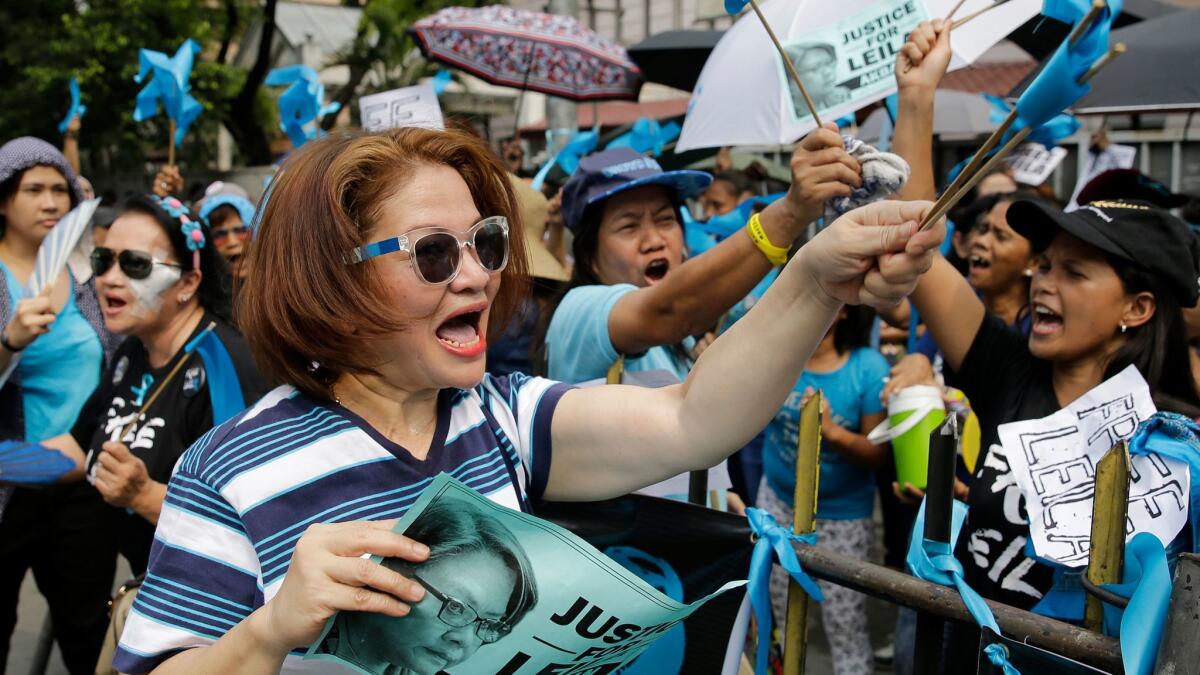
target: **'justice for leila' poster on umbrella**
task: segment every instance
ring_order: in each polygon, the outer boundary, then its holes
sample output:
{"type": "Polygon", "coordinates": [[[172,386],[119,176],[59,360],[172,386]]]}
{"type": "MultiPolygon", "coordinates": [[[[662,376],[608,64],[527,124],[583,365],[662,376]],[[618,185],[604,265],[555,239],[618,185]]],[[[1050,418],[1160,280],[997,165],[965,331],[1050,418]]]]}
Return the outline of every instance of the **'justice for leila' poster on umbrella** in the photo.
{"type": "MultiPolygon", "coordinates": [[[[863,11],[787,41],[783,45],[820,114],[829,111],[859,108],[858,102],[868,103],[895,86],[895,65],[896,57],[910,32],[929,15],[924,4],[919,0],[892,0],[874,4],[863,11]]],[[[790,104],[785,106],[791,113],[793,122],[809,118],[810,112],[797,86],[791,81],[783,63],[778,62],[778,72],[790,95],[790,104]]]]}
{"type": "Polygon", "coordinates": [[[443,473],[423,493],[421,498],[397,525],[395,530],[430,546],[430,558],[419,565],[398,559],[375,559],[384,565],[419,582],[427,592],[402,619],[369,613],[340,612],[329,621],[322,636],[310,648],[305,658],[334,661],[361,673],[376,675],[493,674],[599,674],[613,672],[630,661],[710,599],[744,582],[733,582],[688,606],[670,599],[578,537],[549,522],[499,506],[443,473]]]}

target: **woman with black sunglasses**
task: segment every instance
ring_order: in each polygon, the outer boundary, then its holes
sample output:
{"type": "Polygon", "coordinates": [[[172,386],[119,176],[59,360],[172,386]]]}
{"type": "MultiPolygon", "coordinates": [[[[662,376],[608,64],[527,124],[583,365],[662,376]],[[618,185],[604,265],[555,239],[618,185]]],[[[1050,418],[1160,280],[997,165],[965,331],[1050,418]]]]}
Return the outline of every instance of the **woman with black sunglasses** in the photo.
{"type": "MultiPolygon", "coordinates": [[[[433,591],[393,569],[362,560],[364,553],[402,559],[420,567],[434,547],[390,531],[436,475],[445,472],[501,505],[531,511],[540,499],[595,500],[621,495],[678,474],[715,465],[754,436],[778,409],[843,302],[889,304],[908,293],[945,231],[915,232],[928,203],[880,202],[841,217],[805,245],[749,314],[705,351],[682,385],[653,389],[621,385],[580,389],[537,377],[485,375],[488,328],[501,329],[526,290],[522,224],[512,186],[498,158],[478,140],[461,132],[408,128],[377,134],[339,134],[311,142],[289,157],[263,210],[239,300],[239,325],[265,374],[286,384],[188,450],[172,475],[156,536],[155,555],[125,627],[113,667],[122,672],[312,672],[291,652],[312,642],[339,609],[407,617],[433,591]]],[[[427,584],[450,598],[466,594],[431,574],[427,584]]],[[[473,610],[497,622],[502,614],[481,604],[473,610]]],[[[474,672],[468,660],[454,671],[474,672]]]]}
{"type": "Polygon", "coordinates": [[[223,371],[209,372],[206,361],[184,347],[210,329],[231,358],[237,388],[247,404],[256,400],[264,387],[240,335],[229,324],[230,306],[227,270],[202,224],[177,199],[146,196],[130,200],[111,226],[103,247],[94,248],[90,259],[105,323],[112,332],[131,337],[122,344],[70,432],[46,442],[74,457],[86,469],[87,478],[110,506],[105,515],[114,530],[118,548],[136,576],[146,569],[155,526],[171,472],[181,453],[214,425],[214,409],[224,407],[213,395],[222,395],[224,383],[212,380],[231,376],[223,371]]]}

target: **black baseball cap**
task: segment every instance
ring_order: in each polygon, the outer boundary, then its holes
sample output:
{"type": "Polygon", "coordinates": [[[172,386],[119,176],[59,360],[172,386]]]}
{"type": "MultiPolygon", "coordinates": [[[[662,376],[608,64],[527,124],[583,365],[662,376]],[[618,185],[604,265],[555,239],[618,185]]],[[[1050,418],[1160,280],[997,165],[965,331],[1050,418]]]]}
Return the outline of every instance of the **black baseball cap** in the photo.
{"type": "Polygon", "coordinates": [[[704,171],[684,170],[664,171],[655,159],[639,153],[630,148],[616,148],[592,154],[580,160],[578,167],[563,189],[562,210],[565,225],[574,232],[579,228],[588,207],[601,202],[622,191],[645,185],[661,185],[672,190],[679,202],[699,194],[712,182],[712,176],[704,171]]]}
{"type": "Polygon", "coordinates": [[[1010,206],[1006,218],[1010,227],[1029,240],[1035,253],[1044,251],[1060,229],[1111,255],[1126,260],[1159,277],[1175,295],[1183,307],[1195,307],[1200,291],[1200,242],[1185,222],[1149,202],[1132,200],[1102,200],[1089,203],[1072,212],[1064,212],[1047,204],[1030,201],[1017,201],[1010,206]]]}
{"type": "Polygon", "coordinates": [[[1078,204],[1084,204],[1099,200],[1138,200],[1148,202],[1164,209],[1180,208],[1190,200],[1187,195],[1174,193],[1163,183],[1134,169],[1112,169],[1101,173],[1092,178],[1080,192],[1076,200],[1078,204]]]}

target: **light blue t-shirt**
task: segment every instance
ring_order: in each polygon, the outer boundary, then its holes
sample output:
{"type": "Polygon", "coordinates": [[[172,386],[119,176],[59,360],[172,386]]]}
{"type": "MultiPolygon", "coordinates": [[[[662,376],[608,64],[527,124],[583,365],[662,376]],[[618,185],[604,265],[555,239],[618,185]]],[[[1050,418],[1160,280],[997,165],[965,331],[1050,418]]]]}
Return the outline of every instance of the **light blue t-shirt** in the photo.
{"type": "MultiPolygon", "coordinates": [[[[22,352],[18,368],[23,401],[26,440],[39,441],[69,432],[74,424],[82,408],[99,383],[102,369],[103,349],[98,335],[79,310],[72,289],[66,303],[47,333],[39,337],[22,352]]],[[[17,304],[22,298],[22,283],[1,263],[6,280],[14,316],[17,304]]]]}
{"type": "MultiPolygon", "coordinates": [[[[793,504],[800,410],[800,403],[807,388],[822,391],[826,404],[826,411],[833,415],[837,424],[850,431],[861,433],[861,416],[882,412],[885,408],[880,399],[884,378],[890,371],[887,361],[876,351],[866,347],[852,351],[845,365],[835,371],[824,373],[805,371],[782,407],[768,427],[764,449],[764,471],[768,485],[789,505],[793,504]]],[[[820,453],[820,469],[817,518],[831,520],[849,520],[871,517],[874,505],[875,482],[872,470],[852,462],[823,442],[820,453]]]]}
{"type": "MultiPolygon", "coordinates": [[[[547,331],[548,378],[562,382],[579,383],[605,377],[608,370],[619,356],[609,335],[608,324],[611,311],[619,299],[638,288],[632,284],[583,286],[573,289],[566,294],[555,311],[547,331]]],[[[676,346],[657,346],[640,355],[626,355],[625,368],[627,372],[666,370],[676,375],[680,381],[686,379],[692,360],[680,354],[676,346]]],[[[690,350],[695,341],[689,337],[683,343],[684,349],[690,350]]]]}

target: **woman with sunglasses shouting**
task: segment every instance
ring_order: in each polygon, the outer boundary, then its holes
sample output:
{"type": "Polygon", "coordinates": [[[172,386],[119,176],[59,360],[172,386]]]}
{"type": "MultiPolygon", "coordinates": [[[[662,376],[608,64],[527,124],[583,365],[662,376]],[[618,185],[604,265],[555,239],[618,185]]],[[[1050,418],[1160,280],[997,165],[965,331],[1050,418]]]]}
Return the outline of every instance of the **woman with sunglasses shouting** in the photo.
{"type": "MultiPolygon", "coordinates": [[[[705,351],[682,385],[657,389],[617,386],[584,389],[518,374],[497,377],[484,374],[487,335],[501,329],[525,290],[526,261],[518,205],[504,167],[482,142],[460,132],[410,128],[369,135],[340,134],[309,143],[288,158],[261,217],[239,301],[239,324],[265,375],[286,383],[197,443],[179,460],[161,514],[147,582],[137,597],[114,664],[120,672],[298,672],[306,667],[292,652],[314,641],[339,609],[406,617],[434,591],[454,597],[463,591],[431,573],[425,584],[361,557],[371,553],[420,565],[434,554],[432,545],[390,531],[435,476],[444,471],[500,504],[527,511],[541,499],[594,500],[622,495],[677,474],[714,465],[754,436],[779,408],[843,302],[887,304],[906,295],[929,264],[944,227],[916,234],[916,223],[930,204],[882,202],[841,217],[805,246],[746,317],[705,351]]],[[[482,605],[474,609],[493,621],[501,614],[482,605]]],[[[468,661],[455,672],[473,672],[468,661]]]]}
{"type": "Polygon", "coordinates": [[[181,453],[214,425],[214,410],[223,406],[213,395],[227,396],[231,385],[250,404],[264,388],[240,335],[229,324],[228,272],[201,224],[175,197],[144,196],[130,200],[110,228],[104,246],[93,249],[91,261],[106,327],[127,337],[70,432],[46,442],[76,458],[105,502],[112,506],[95,525],[108,528],[135,576],[145,571],[168,479],[181,453]],[[208,361],[184,348],[209,329],[229,357],[232,373],[214,366],[210,373],[208,361]]]}

